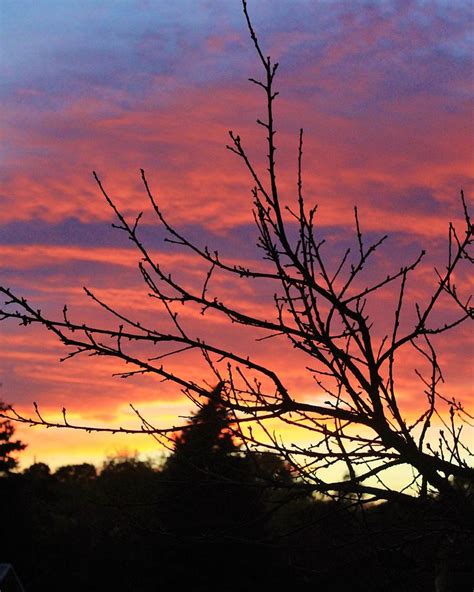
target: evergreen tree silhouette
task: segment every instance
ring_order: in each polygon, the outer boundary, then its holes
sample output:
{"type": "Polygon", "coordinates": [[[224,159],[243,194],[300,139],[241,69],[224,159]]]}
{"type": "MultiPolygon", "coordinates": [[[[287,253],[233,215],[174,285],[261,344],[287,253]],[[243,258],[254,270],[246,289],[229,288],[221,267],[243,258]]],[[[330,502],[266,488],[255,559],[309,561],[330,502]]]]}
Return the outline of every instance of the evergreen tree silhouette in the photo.
{"type": "MultiPolygon", "coordinates": [[[[174,452],[167,461],[161,473],[161,481],[164,493],[161,506],[164,529],[168,536],[161,554],[166,555],[168,576],[172,582],[179,576],[183,585],[198,591],[227,590],[248,590],[274,582],[276,577],[281,580],[280,567],[270,547],[263,543],[268,515],[268,482],[262,479],[257,467],[260,457],[244,454],[232,428],[232,421],[221,397],[221,383],[209,395],[208,399],[190,419],[187,427],[175,440],[174,452]],[[221,579],[222,566],[232,565],[232,578],[221,579]]],[[[270,475],[269,459],[265,457],[262,462],[266,476],[270,475]]],[[[274,460],[271,464],[279,467],[284,465],[274,460]]]]}
{"type": "Polygon", "coordinates": [[[197,477],[206,480],[211,480],[217,476],[232,476],[235,470],[242,465],[242,459],[238,456],[239,446],[235,443],[230,427],[230,421],[227,410],[223,404],[220,395],[221,385],[217,386],[209,395],[208,399],[190,420],[188,428],[175,438],[175,452],[168,460],[165,466],[165,472],[170,476],[175,475],[185,480],[193,480],[197,477]]]}
{"type": "MultiPolygon", "coordinates": [[[[0,473],[5,473],[10,471],[17,466],[18,462],[12,455],[13,453],[18,452],[26,448],[25,444],[18,440],[12,441],[11,439],[15,430],[10,420],[0,421],[0,473]]],[[[7,405],[0,401],[0,413],[8,409],[7,405]]]]}
{"type": "Polygon", "coordinates": [[[162,474],[164,485],[168,491],[166,522],[171,530],[193,536],[234,536],[238,533],[249,533],[260,509],[260,501],[255,486],[254,473],[248,458],[243,455],[231,429],[231,421],[220,396],[221,384],[209,394],[208,399],[190,420],[187,428],[175,440],[175,450],[165,464],[162,474]]]}

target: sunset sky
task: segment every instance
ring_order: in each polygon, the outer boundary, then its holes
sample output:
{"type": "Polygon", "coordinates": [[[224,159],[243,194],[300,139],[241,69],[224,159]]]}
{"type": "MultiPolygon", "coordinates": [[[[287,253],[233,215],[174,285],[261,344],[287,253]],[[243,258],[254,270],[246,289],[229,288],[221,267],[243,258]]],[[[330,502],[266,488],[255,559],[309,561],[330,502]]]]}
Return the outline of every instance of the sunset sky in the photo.
{"type": "MultiPolygon", "coordinates": [[[[112,196],[130,217],[148,208],[138,169],[144,168],[163,211],[186,235],[234,259],[249,263],[259,258],[251,210],[251,181],[237,158],[225,149],[229,129],[239,133],[260,170],[264,171],[265,140],[255,118],[265,115],[260,90],[246,80],[261,73],[238,0],[4,0],[0,3],[2,135],[1,156],[0,283],[27,297],[31,303],[59,319],[64,302],[76,321],[109,322],[84,294],[81,286],[87,286],[118,307],[148,317],[153,314],[135,264],[140,260],[125,237],[111,227],[113,216],[90,174],[96,170],[112,196]]],[[[407,293],[420,301],[436,283],[433,264],[445,265],[448,221],[462,223],[460,189],[472,196],[473,116],[473,14],[471,1],[380,0],[373,1],[249,0],[249,8],[264,51],[281,63],[276,85],[280,93],[276,106],[278,176],[286,200],[295,195],[298,129],[305,128],[304,180],[307,202],[319,204],[318,227],[336,253],[342,253],[353,230],[353,206],[357,204],[364,229],[371,238],[389,231],[388,247],[375,258],[374,273],[384,275],[425,248],[429,255],[407,293]]],[[[84,358],[58,363],[65,350],[40,327],[18,327],[14,321],[0,323],[0,398],[31,416],[34,400],[51,419],[66,406],[72,419],[89,424],[138,426],[127,405],[132,402],[156,425],[165,425],[191,409],[175,387],[149,378],[122,380],[111,376],[118,364],[84,358]]],[[[18,426],[16,434],[29,445],[21,457],[22,468],[37,459],[54,467],[68,462],[99,461],[126,449],[152,456],[157,443],[143,437],[101,436],[18,426]]],[[[442,351],[448,390],[472,405],[471,340],[467,326],[457,331],[442,351]]],[[[151,214],[144,215],[143,236],[164,266],[192,282],[201,272],[186,253],[163,244],[151,214]]],[[[256,354],[270,365],[284,359],[283,374],[293,393],[311,398],[313,386],[292,350],[272,342],[256,354]]],[[[223,284],[214,289],[241,306],[266,311],[273,303],[264,290],[223,284]]],[[[407,414],[418,406],[410,397],[417,387],[412,367],[400,376],[401,397],[406,396],[407,414]]],[[[220,335],[220,320],[210,317],[203,331],[245,350],[246,336],[220,335]]],[[[198,380],[200,370],[184,359],[180,367],[198,380]]],[[[373,317],[383,323],[388,304],[382,300],[373,317]]],[[[192,318],[188,320],[199,335],[201,320],[192,318]]]]}

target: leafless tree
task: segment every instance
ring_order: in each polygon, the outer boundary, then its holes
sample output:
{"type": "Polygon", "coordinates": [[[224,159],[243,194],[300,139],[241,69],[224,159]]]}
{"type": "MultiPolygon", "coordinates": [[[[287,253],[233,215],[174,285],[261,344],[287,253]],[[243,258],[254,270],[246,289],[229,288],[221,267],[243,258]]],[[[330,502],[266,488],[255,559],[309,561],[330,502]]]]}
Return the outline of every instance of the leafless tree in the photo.
{"type": "MultiPolygon", "coordinates": [[[[436,345],[437,336],[447,337],[474,315],[468,298],[455,283],[454,276],[462,278],[473,259],[470,250],[474,230],[463,193],[461,199],[465,226],[462,230],[449,223],[446,263],[437,270],[432,292],[423,302],[407,302],[407,285],[422,262],[424,251],[413,261],[367,284],[363,273],[386,238],[367,244],[355,209],[354,250],[347,249],[335,266],[316,226],[316,207],[308,207],[303,192],[303,130],[300,131],[294,206],[284,206],[276,175],[274,103],[278,94],[273,87],[278,65],[264,54],[243,1],[243,12],[263,73],[262,79],[250,79],[265,95],[265,116],[257,121],[266,132],[267,170],[262,176],[253,163],[241,137],[231,131],[228,149],[238,157],[250,175],[258,242],[265,264],[254,269],[224,260],[219,253],[190,240],[168,220],[157,201],[143,169],[140,174],[149,203],[170,244],[187,252],[207,268],[198,289],[175,278],[175,270],[166,269],[141,239],[141,213],[133,221],[127,220],[94,171],[94,177],[101,193],[116,217],[116,228],[130,239],[140,255],[138,267],[150,298],[167,312],[172,329],[166,330],[143,323],[107,304],[85,287],[86,295],[117,321],[113,329],[72,321],[66,306],[60,319],[49,318],[10,288],[0,287],[7,300],[0,313],[2,320],[16,319],[25,326],[34,323],[44,326],[70,350],[65,359],[84,354],[112,358],[124,362],[123,378],[145,373],[176,384],[194,403],[209,394],[209,381],[199,383],[172,369],[169,362],[184,352],[196,354],[216,378],[223,401],[235,418],[234,429],[249,449],[277,451],[297,471],[308,489],[333,495],[350,494],[371,499],[407,499],[434,493],[449,498],[460,495],[456,483],[473,481],[474,471],[468,464],[471,453],[462,438],[463,425],[473,419],[460,401],[445,394],[436,345]],[[285,347],[296,348],[305,358],[300,370],[314,378],[314,398],[301,398],[285,385],[285,374],[278,363],[262,365],[254,356],[238,353],[215,339],[195,338],[178,312],[185,307],[201,310],[203,324],[213,312],[235,325],[253,329],[258,340],[276,339],[283,353],[285,347]],[[261,282],[273,292],[274,315],[270,318],[254,315],[213,293],[213,281],[217,273],[239,282],[261,282]],[[425,408],[416,420],[408,420],[401,404],[397,382],[401,350],[408,350],[421,384],[412,397],[424,396],[425,408]],[[384,317],[390,325],[381,336],[370,315],[371,305],[389,287],[397,302],[391,314],[384,317]],[[386,485],[385,472],[403,465],[412,468],[413,480],[406,489],[386,485]],[[286,443],[278,434],[278,423],[296,429],[313,443],[307,446],[286,443]],[[343,464],[346,468],[346,479],[327,469],[343,464]],[[403,316],[408,309],[417,312],[411,325],[403,316]],[[450,313],[443,317],[449,301],[450,313]]],[[[28,417],[11,409],[0,416],[33,425],[93,431],[121,431],[129,433],[149,433],[166,443],[184,426],[158,429],[134,407],[141,424],[136,430],[71,424],[63,408],[63,422],[48,422],[35,403],[35,415],[28,417]]]]}

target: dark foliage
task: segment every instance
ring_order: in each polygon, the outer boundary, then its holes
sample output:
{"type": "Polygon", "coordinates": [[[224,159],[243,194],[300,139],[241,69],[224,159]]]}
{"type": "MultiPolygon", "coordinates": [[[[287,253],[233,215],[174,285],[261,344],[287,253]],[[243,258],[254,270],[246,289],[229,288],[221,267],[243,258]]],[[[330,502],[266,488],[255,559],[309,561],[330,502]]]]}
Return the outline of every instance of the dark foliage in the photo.
{"type": "Polygon", "coordinates": [[[66,590],[72,592],[113,590],[141,592],[177,588],[203,592],[263,589],[381,591],[420,592],[433,589],[435,579],[448,572],[457,592],[471,591],[473,572],[469,561],[474,518],[470,485],[460,482],[453,484],[465,492],[466,506],[458,509],[459,516],[448,517],[443,498],[419,500],[416,505],[396,502],[365,506],[352,497],[315,498],[295,479],[283,460],[273,453],[246,453],[234,438],[229,414],[214,391],[175,440],[175,450],[160,469],[134,458],[109,459],[99,472],[90,464],[66,465],[52,473],[47,465],[37,462],[21,474],[11,473],[0,480],[0,504],[8,510],[2,516],[3,535],[0,547],[0,558],[14,564],[29,592],[66,590]]]}
{"type": "MultiPolygon", "coordinates": [[[[206,528],[202,516],[211,514],[199,487],[180,493],[178,502],[170,497],[170,476],[146,463],[129,459],[109,461],[98,475],[83,465],[63,467],[52,474],[44,464],[34,465],[22,474],[11,473],[0,480],[0,502],[7,511],[2,513],[2,539],[0,545],[0,558],[14,564],[28,592],[67,590],[71,592],[87,590],[154,591],[177,587],[200,591],[270,589],[314,590],[395,591],[423,592],[434,589],[434,578],[448,568],[453,575],[456,592],[471,591],[473,573],[470,561],[472,512],[466,516],[465,529],[454,528],[440,520],[442,500],[421,501],[417,509],[395,502],[363,507],[348,500],[344,502],[302,497],[285,501],[276,508],[268,488],[258,507],[252,507],[253,517],[260,521],[260,528],[248,527],[248,482],[233,485],[233,498],[227,509],[219,498],[222,491],[218,475],[214,477],[215,491],[205,490],[216,504],[216,516],[206,528]],[[187,520],[186,529],[179,513],[180,508],[187,520]]],[[[274,484],[274,502],[281,490],[274,484]]]]}
{"type": "MultiPolygon", "coordinates": [[[[0,474],[10,471],[17,466],[17,460],[13,455],[17,452],[19,452],[27,446],[18,440],[12,440],[12,437],[15,431],[11,421],[7,420],[0,420],[0,474]]],[[[0,401],[0,413],[7,410],[9,407],[0,401]]]]}

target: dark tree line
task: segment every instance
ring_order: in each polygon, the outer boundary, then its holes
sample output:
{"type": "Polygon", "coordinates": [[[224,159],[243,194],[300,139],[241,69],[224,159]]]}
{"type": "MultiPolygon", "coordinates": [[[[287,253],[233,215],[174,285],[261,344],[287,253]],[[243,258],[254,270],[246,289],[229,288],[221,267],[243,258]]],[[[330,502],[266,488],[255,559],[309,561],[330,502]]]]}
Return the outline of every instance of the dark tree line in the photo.
{"type": "Polygon", "coordinates": [[[456,567],[456,591],[470,590],[471,574],[467,547],[459,546],[440,562],[439,545],[445,533],[439,519],[439,500],[423,500],[416,509],[394,501],[364,508],[353,497],[315,498],[295,476],[286,462],[274,453],[245,453],[230,431],[232,423],[219,397],[211,397],[190,420],[187,430],[177,437],[175,450],[160,467],[133,458],[110,458],[99,471],[91,464],[66,465],[52,472],[45,463],[37,463],[20,473],[9,472],[0,478],[0,502],[3,509],[0,559],[13,563],[28,591],[84,590],[157,591],[174,587],[196,591],[272,589],[328,590],[380,591],[384,590],[417,592],[431,589],[433,580],[447,561],[456,567]]]}

